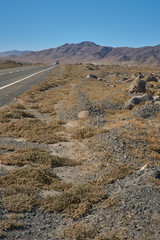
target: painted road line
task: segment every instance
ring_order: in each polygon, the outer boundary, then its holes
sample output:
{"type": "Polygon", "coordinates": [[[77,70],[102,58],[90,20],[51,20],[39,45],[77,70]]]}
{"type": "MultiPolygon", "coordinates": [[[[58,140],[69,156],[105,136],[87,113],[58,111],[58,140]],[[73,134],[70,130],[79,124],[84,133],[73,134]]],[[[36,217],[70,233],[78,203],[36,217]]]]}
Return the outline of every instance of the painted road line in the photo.
{"type": "Polygon", "coordinates": [[[50,68],[43,70],[40,71],[26,77],[21,79],[9,84],[2,87],[0,87],[0,90],[4,89],[15,84],[25,80],[38,74],[49,70],[54,67],[50,67],[50,68]]]}
{"type": "Polygon", "coordinates": [[[6,73],[4,73],[0,74],[0,75],[4,75],[6,73]]]}

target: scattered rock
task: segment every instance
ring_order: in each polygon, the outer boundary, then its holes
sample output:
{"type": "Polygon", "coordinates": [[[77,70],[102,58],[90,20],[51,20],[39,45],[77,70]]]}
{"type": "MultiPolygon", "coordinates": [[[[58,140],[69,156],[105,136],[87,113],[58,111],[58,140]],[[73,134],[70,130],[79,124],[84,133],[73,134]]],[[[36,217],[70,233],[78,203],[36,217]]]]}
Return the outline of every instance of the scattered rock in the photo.
{"type": "Polygon", "coordinates": [[[130,93],[136,93],[140,92],[141,93],[145,93],[146,89],[146,81],[142,80],[138,78],[139,79],[137,79],[131,84],[130,89],[129,88],[130,93]]]}
{"type": "Polygon", "coordinates": [[[102,78],[98,78],[98,81],[103,81],[103,79],[102,78]]]}
{"type": "Polygon", "coordinates": [[[158,169],[155,173],[155,177],[156,179],[160,179],[160,171],[158,169]]]}
{"type": "Polygon", "coordinates": [[[123,77],[121,81],[127,81],[129,79],[125,77],[124,78],[123,77]]]}
{"type": "Polygon", "coordinates": [[[86,111],[82,111],[78,113],[78,118],[80,119],[84,119],[88,118],[89,114],[89,111],[87,109],[86,111]]]}
{"type": "Polygon", "coordinates": [[[158,95],[157,95],[153,97],[155,102],[158,101],[160,101],[160,96],[158,95]]]}
{"type": "Polygon", "coordinates": [[[133,105],[137,105],[143,102],[149,101],[153,100],[153,97],[147,94],[145,94],[141,95],[132,97],[129,101],[129,105],[132,104],[133,105]]]}
{"type": "Polygon", "coordinates": [[[87,77],[87,79],[97,79],[97,76],[93,74],[88,74],[87,77]]]}

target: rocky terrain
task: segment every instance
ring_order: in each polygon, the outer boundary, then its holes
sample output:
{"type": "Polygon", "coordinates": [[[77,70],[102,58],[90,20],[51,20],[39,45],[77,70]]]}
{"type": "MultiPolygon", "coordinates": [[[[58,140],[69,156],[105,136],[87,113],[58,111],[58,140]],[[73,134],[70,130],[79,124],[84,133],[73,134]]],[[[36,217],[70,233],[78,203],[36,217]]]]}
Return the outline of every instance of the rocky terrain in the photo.
{"type": "Polygon", "coordinates": [[[8,106],[0,109],[0,235],[0,239],[43,240],[55,239],[100,240],[143,240],[160,239],[160,106],[160,67],[152,67],[82,64],[74,64],[72,65],[61,65],[42,83],[33,87],[26,93],[20,96],[8,106]]]}
{"type": "Polygon", "coordinates": [[[30,62],[35,63],[40,62],[48,64],[52,64],[56,62],[56,61],[60,61],[60,63],[72,63],[81,62],[85,63],[90,62],[102,64],[109,64],[132,65],[141,65],[160,66],[160,45],[155,46],[141,47],[137,48],[125,47],[115,47],[101,46],[91,42],[84,41],[80,43],[74,44],[65,44],[61,46],[54,48],[44,50],[40,51],[31,52],[18,56],[11,56],[7,57],[13,60],[23,62],[30,62]]]}

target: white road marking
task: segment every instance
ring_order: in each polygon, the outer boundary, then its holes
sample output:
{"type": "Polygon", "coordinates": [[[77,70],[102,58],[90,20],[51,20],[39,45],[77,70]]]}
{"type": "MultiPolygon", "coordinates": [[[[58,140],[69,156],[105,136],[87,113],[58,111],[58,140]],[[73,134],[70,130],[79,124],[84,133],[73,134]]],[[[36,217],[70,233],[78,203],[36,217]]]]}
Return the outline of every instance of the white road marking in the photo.
{"type": "Polygon", "coordinates": [[[4,75],[6,73],[4,73],[0,74],[0,75],[4,75]]]}
{"type": "Polygon", "coordinates": [[[9,72],[10,74],[14,72],[9,72]]]}
{"type": "Polygon", "coordinates": [[[8,87],[20,82],[25,80],[38,74],[49,70],[54,67],[50,67],[50,68],[43,70],[40,71],[26,77],[21,79],[9,84],[2,87],[0,87],[0,91],[1,90],[8,87]]]}

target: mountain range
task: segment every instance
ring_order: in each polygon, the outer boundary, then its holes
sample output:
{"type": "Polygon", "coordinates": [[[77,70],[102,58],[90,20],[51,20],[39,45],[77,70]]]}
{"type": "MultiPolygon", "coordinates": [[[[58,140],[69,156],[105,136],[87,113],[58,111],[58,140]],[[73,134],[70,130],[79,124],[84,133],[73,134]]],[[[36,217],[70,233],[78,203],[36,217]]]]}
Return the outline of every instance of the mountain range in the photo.
{"type": "Polygon", "coordinates": [[[33,63],[40,62],[48,64],[52,64],[58,61],[61,63],[66,63],[89,62],[105,64],[111,64],[134,65],[145,65],[160,66],[160,45],[154,46],[149,46],[137,48],[125,47],[119,47],[101,46],[96,44],[92,42],[85,41],[80,43],[74,44],[65,44],[61,46],[40,51],[21,52],[23,54],[15,54],[14,50],[11,55],[6,57],[14,61],[27,62],[33,63]]]}
{"type": "Polygon", "coordinates": [[[11,50],[13,51],[0,52],[0,57],[16,56],[18,56],[26,54],[30,52],[31,51],[23,51],[11,50]]]}

